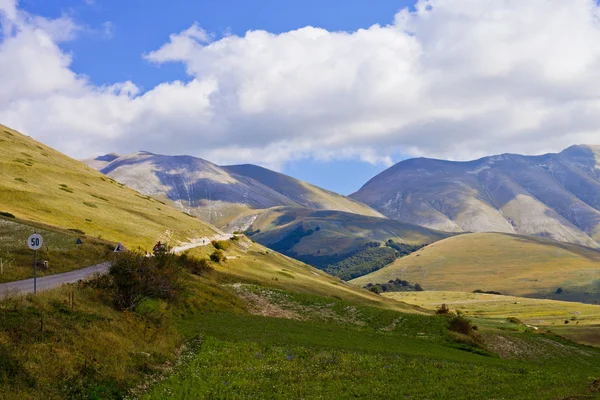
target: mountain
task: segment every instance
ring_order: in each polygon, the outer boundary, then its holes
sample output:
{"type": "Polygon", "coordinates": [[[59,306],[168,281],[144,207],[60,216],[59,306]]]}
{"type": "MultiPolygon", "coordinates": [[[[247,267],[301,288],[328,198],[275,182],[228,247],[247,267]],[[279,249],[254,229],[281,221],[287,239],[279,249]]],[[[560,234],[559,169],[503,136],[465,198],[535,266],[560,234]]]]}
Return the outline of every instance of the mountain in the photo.
{"type": "Polygon", "coordinates": [[[449,234],[385,218],[372,217],[339,211],[325,210],[313,210],[306,208],[279,207],[264,211],[258,215],[246,233],[254,240],[274,250],[317,267],[331,274],[347,279],[353,278],[375,270],[393,262],[399,255],[395,249],[383,244],[390,240],[396,243],[396,247],[406,253],[416,250],[419,247],[446,238],[449,234]]]}
{"type": "Polygon", "coordinates": [[[571,147],[560,153],[537,156],[527,156],[510,154],[488,157],[468,162],[455,162],[421,158],[402,161],[376,176],[350,197],[369,205],[388,217],[436,229],[453,232],[484,232],[488,231],[534,235],[552,238],[556,240],[597,247],[600,239],[600,146],[580,146],[571,147]]]}
{"type": "Polygon", "coordinates": [[[0,211],[27,221],[33,221],[85,233],[92,236],[123,243],[127,247],[151,248],[156,240],[167,240],[174,244],[201,237],[212,236],[217,232],[216,228],[166,205],[161,201],[145,196],[73,159],[7,127],[0,125],[0,211]]]}
{"type": "Polygon", "coordinates": [[[362,215],[376,217],[383,217],[383,215],[362,203],[338,194],[280,173],[269,170],[265,168],[254,165],[248,164],[244,165],[228,166],[222,167],[226,170],[239,176],[244,176],[260,182],[278,192],[302,206],[318,210],[329,210],[342,211],[362,215]]]}
{"type": "Polygon", "coordinates": [[[397,260],[392,264],[370,274],[355,279],[350,282],[361,286],[371,283],[386,283],[397,278],[420,284],[427,290],[443,290],[461,292],[472,292],[476,290],[493,291],[508,295],[596,303],[600,301],[600,251],[579,245],[553,241],[545,238],[494,233],[474,233],[458,235],[432,244],[412,254],[397,260]]]}
{"type": "Polygon", "coordinates": [[[248,210],[258,210],[281,206],[304,206],[316,209],[330,209],[346,211],[375,216],[383,216],[369,207],[356,201],[278,173],[259,167],[250,165],[221,167],[203,159],[187,156],[169,156],[153,154],[148,152],[139,152],[131,155],[119,157],[111,154],[86,161],[88,165],[100,166],[99,171],[118,181],[147,195],[171,202],[181,210],[195,215],[218,226],[223,226],[248,210]]]}

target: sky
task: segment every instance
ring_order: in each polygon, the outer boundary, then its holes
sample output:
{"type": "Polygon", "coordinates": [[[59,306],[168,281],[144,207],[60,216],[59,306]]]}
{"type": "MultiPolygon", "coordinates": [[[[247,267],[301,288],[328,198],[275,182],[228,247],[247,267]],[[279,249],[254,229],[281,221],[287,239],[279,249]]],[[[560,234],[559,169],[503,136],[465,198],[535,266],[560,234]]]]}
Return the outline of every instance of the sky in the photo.
{"type": "Polygon", "coordinates": [[[426,0],[412,1],[304,0],[300,1],[252,0],[160,0],[0,0],[0,122],[80,159],[112,152],[126,154],[139,150],[165,154],[189,154],[222,164],[256,163],[344,194],[351,194],[374,175],[404,158],[421,156],[458,160],[466,160],[504,152],[535,154],[557,151],[576,143],[600,144],[600,8],[595,0],[426,0]]]}

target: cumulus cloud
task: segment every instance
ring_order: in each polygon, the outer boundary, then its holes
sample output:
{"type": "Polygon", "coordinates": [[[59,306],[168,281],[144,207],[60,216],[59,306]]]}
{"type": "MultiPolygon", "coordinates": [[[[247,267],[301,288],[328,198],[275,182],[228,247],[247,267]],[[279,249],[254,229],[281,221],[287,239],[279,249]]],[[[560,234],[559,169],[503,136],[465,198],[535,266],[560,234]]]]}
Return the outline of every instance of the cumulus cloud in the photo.
{"type": "Polygon", "coordinates": [[[385,26],[377,25],[351,32],[332,32],[312,26],[279,34],[252,30],[241,36],[214,37],[195,23],[183,32],[171,34],[169,42],[143,55],[145,60],[158,65],[169,62],[185,64],[190,82],[166,82],[142,94],[132,81],[97,87],[70,70],[71,56],[60,49],[57,42],[70,39],[78,31],[69,19],[47,20],[19,12],[12,0],[0,0],[0,11],[4,34],[0,46],[0,73],[4,87],[0,94],[0,120],[76,157],[112,151],[129,152],[142,148],[150,151],[199,155],[219,163],[252,162],[275,167],[288,160],[310,157],[321,159],[350,158],[389,164],[394,153],[464,159],[505,151],[535,153],[558,150],[574,143],[600,142],[600,9],[595,0],[419,0],[414,11],[402,10],[385,26]]]}

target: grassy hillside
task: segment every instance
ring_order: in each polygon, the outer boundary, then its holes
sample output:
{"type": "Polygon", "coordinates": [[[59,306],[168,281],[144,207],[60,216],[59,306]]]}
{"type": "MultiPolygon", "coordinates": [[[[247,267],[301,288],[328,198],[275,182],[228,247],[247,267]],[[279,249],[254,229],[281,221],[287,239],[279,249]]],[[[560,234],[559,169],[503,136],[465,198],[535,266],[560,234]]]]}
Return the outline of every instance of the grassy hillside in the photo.
{"type": "Polygon", "coordinates": [[[0,271],[0,283],[29,278],[33,277],[33,251],[27,247],[26,240],[32,233],[36,232],[42,235],[45,244],[38,252],[38,260],[48,261],[48,270],[38,269],[38,276],[60,273],[96,264],[108,260],[114,249],[115,244],[92,237],[85,236],[73,231],[63,230],[37,223],[27,222],[11,218],[0,217],[0,263],[2,267],[0,271]],[[83,245],[75,245],[78,238],[82,239],[83,245]]]}
{"type": "MultiPolygon", "coordinates": [[[[103,279],[88,285],[71,285],[35,296],[20,296],[0,299],[0,397],[7,399],[102,399],[139,397],[149,399],[241,398],[364,398],[376,393],[383,398],[472,398],[561,399],[570,396],[594,396],[600,371],[600,351],[515,325],[482,327],[466,336],[449,330],[449,317],[422,314],[419,309],[343,285],[311,268],[243,239],[231,242],[225,252],[228,260],[196,276],[182,270],[185,286],[175,299],[148,298],[132,311],[118,311],[112,305],[112,293],[103,279]]],[[[213,249],[202,248],[190,251],[202,256],[213,249]]]]}
{"type": "Polygon", "coordinates": [[[393,264],[373,273],[353,280],[353,284],[381,283],[398,278],[420,283],[426,290],[445,290],[471,292],[478,289],[486,291],[497,291],[503,294],[593,303],[600,301],[600,251],[584,247],[536,238],[504,234],[483,233],[461,235],[437,242],[417,252],[398,260],[393,264]]]}
{"type": "Polygon", "coordinates": [[[6,127],[0,125],[0,212],[8,212],[23,220],[35,221],[67,229],[80,229],[89,235],[123,243],[127,247],[138,247],[147,248],[160,239],[172,242],[183,241],[192,238],[212,235],[215,230],[211,226],[173,209],[150,197],[144,196],[105,176],[78,161],[72,159],[32,139],[6,127]]]}
{"type": "Polygon", "coordinates": [[[600,346],[600,307],[594,305],[543,299],[536,299],[488,294],[440,291],[423,291],[425,292],[385,293],[383,296],[435,311],[442,304],[446,304],[452,311],[460,311],[479,324],[501,326],[511,326],[510,319],[516,318],[523,323],[538,328],[544,328],[575,341],[586,344],[600,346]]]}
{"type": "Polygon", "coordinates": [[[370,247],[373,242],[385,242],[389,240],[408,245],[423,245],[448,237],[448,234],[389,219],[372,217],[337,211],[318,211],[302,208],[280,207],[266,211],[258,216],[248,230],[254,240],[273,249],[329,272],[344,277],[349,273],[363,274],[393,262],[396,257],[394,249],[382,247],[377,249],[370,247]]]}
{"type": "MultiPolygon", "coordinates": [[[[299,261],[268,249],[257,243],[253,243],[246,238],[240,237],[238,241],[227,240],[226,261],[214,266],[217,270],[238,278],[255,282],[267,282],[269,286],[306,293],[340,299],[360,304],[414,313],[423,311],[413,307],[408,307],[405,303],[394,302],[365,290],[358,288],[299,261]]],[[[212,245],[193,249],[187,252],[191,257],[207,258],[215,250],[212,245]]]]}

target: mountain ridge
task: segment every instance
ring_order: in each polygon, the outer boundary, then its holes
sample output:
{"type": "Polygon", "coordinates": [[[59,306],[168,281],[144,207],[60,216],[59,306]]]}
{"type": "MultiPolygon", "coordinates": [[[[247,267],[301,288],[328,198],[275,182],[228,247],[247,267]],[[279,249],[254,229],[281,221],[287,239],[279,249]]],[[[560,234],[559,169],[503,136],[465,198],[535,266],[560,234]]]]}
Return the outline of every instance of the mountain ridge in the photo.
{"type": "Polygon", "coordinates": [[[424,158],[417,158],[402,161],[369,180],[362,188],[350,197],[369,205],[388,217],[432,228],[454,232],[492,232],[515,233],[550,237],[556,240],[597,247],[600,234],[600,146],[574,145],[559,153],[552,153],[536,156],[505,154],[481,158],[477,160],[457,162],[424,158]]]}

